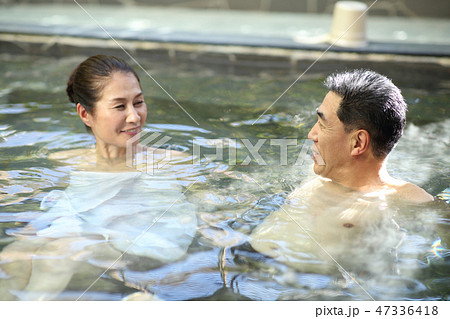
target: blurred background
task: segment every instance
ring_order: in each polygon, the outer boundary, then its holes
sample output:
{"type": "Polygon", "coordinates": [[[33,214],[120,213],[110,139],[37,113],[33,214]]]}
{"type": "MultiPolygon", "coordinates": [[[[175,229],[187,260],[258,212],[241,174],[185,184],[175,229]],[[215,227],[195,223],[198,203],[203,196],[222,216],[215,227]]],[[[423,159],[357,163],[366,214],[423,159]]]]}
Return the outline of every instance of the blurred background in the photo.
{"type": "MultiPolygon", "coordinates": [[[[202,155],[214,155],[217,145],[208,141],[222,140],[235,146],[238,164],[248,158],[242,140],[247,139],[254,145],[261,139],[296,139],[298,144],[289,148],[288,165],[280,165],[280,147],[266,143],[259,150],[267,165],[231,165],[229,147],[225,147],[225,159],[218,158],[174,169],[174,176],[184,181],[189,176],[198,176],[205,181],[188,190],[188,199],[198,207],[198,231],[186,258],[160,267],[144,258],[127,256],[120,269],[103,272],[108,259],[79,253],[80,270],[57,299],[74,300],[84,293],[85,300],[119,300],[132,293],[146,289],[166,300],[364,300],[368,297],[336,269],[328,274],[318,269],[306,272],[254,253],[245,242],[248,235],[282,204],[290,192],[313,174],[311,152],[301,154],[309,131],[316,121],[316,109],[327,92],[321,83],[330,72],[366,67],[387,76],[401,89],[409,108],[406,130],[402,139],[390,156],[388,170],[395,177],[417,184],[433,195],[450,202],[450,0],[379,0],[370,8],[367,20],[367,44],[357,47],[331,45],[328,39],[336,0],[75,0],[0,0],[0,157],[0,251],[16,240],[15,234],[42,213],[40,202],[52,190],[64,190],[69,184],[69,176],[81,158],[66,163],[51,159],[50,154],[94,146],[95,140],[86,130],[65,93],[67,79],[72,70],[88,56],[101,53],[119,56],[130,62],[139,73],[149,111],[146,129],[171,137],[170,147],[192,155],[194,141],[201,144],[202,155]],[[85,290],[102,271],[102,277],[86,295],[85,290]],[[300,165],[295,165],[300,153],[304,158],[300,165]],[[195,123],[171,97],[195,119],[195,123]]],[[[366,269],[357,277],[377,300],[448,300],[450,295],[449,204],[438,203],[434,206],[407,207],[395,220],[407,234],[398,252],[398,274],[378,273],[373,278],[366,269]]],[[[301,250],[291,259],[299,264],[322,265],[321,260],[301,250]]],[[[346,268],[363,246],[358,242],[348,248],[346,268]]],[[[379,266],[378,254],[371,254],[365,262],[379,266]]],[[[6,278],[0,271],[0,288],[6,278]]],[[[376,1],[359,0],[370,6],[376,1]]]]}
{"type": "MultiPolygon", "coordinates": [[[[332,13],[334,5],[338,0],[78,0],[77,2],[81,4],[105,4],[114,5],[137,6],[179,7],[209,9],[238,10],[263,11],[274,12],[325,13],[332,13]]],[[[426,17],[445,18],[450,16],[450,0],[431,0],[427,1],[419,0],[378,0],[376,5],[371,10],[370,14],[378,16],[419,17],[426,17]]],[[[15,5],[20,4],[64,4],[73,3],[73,0],[0,0],[0,4],[6,5],[9,4],[15,5]]],[[[370,6],[376,0],[359,0],[359,2],[363,2],[370,6]]]]}

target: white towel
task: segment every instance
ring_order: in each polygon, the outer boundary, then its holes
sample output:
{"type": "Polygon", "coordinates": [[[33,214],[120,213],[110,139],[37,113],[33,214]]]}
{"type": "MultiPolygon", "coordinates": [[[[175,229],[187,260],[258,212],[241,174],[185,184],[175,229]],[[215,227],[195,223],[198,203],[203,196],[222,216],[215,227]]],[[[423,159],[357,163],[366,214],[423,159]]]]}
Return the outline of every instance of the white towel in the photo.
{"type": "Polygon", "coordinates": [[[181,184],[176,179],[162,175],[150,175],[140,172],[122,172],[118,173],[77,171],[70,175],[70,184],[65,191],[54,190],[45,197],[41,204],[41,208],[49,210],[31,223],[39,237],[57,238],[76,236],[100,235],[107,239],[115,248],[127,253],[154,258],[166,262],[178,259],[185,254],[196,232],[197,224],[194,206],[186,201],[185,197],[182,193],[181,184]]]}

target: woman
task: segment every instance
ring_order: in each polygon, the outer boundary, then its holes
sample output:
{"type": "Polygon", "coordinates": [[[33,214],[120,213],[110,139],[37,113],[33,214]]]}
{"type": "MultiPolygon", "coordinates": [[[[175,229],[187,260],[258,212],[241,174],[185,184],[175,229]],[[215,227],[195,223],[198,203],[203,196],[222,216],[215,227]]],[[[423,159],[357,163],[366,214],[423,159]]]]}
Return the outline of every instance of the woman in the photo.
{"type": "Polygon", "coordinates": [[[132,68],[122,60],[110,56],[98,55],[89,58],[79,65],[72,73],[69,79],[66,91],[70,101],[76,104],[77,112],[89,131],[93,133],[96,139],[96,155],[98,163],[116,164],[124,159],[126,154],[126,142],[133,137],[141,132],[147,116],[147,107],[145,103],[143,93],[140,87],[139,78],[132,68]]]}
{"type": "MultiPolygon", "coordinates": [[[[137,73],[123,60],[112,56],[96,55],[87,59],[74,69],[68,81],[66,91],[70,101],[75,104],[79,116],[85,125],[88,131],[94,135],[96,140],[96,149],[81,149],[59,152],[51,155],[50,158],[75,164],[79,168],[85,170],[106,171],[112,171],[133,170],[126,165],[127,145],[128,141],[128,155],[134,155],[134,150],[147,117],[147,108],[137,73]]],[[[186,158],[185,154],[173,151],[165,151],[173,160],[186,158]]]]}
{"type": "MultiPolygon", "coordinates": [[[[127,148],[135,148],[147,116],[147,109],[138,76],[128,64],[119,58],[103,55],[96,55],[85,60],[72,73],[67,84],[67,93],[71,102],[75,103],[78,115],[96,140],[95,150],[78,150],[56,154],[52,159],[77,160],[83,163],[79,170],[71,172],[69,185],[64,191],[54,190],[42,200],[41,207],[47,211],[29,224],[19,235],[26,235],[4,249],[0,257],[0,269],[11,278],[0,284],[0,299],[53,299],[69,284],[73,274],[81,272],[88,280],[85,285],[86,289],[104,269],[119,269],[139,257],[152,267],[176,260],[184,256],[196,232],[197,224],[193,205],[186,201],[182,189],[187,181],[179,181],[168,166],[149,175],[126,165],[127,148]]],[[[170,152],[173,157],[184,158],[180,153],[170,152]]]]}

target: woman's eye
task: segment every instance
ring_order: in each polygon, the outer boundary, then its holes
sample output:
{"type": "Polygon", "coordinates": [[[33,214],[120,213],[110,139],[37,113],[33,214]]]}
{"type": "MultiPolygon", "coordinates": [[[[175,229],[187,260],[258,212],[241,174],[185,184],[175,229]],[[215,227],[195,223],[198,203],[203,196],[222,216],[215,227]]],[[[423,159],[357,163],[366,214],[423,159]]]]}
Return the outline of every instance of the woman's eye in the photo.
{"type": "Polygon", "coordinates": [[[145,102],[143,101],[139,101],[133,104],[136,106],[139,106],[143,104],[145,102]]]}
{"type": "Polygon", "coordinates": [[[121,104],[123,105],[119,105],[114,108],[118,109],[124,109],[125,107],[125,105],[121,104]]]}

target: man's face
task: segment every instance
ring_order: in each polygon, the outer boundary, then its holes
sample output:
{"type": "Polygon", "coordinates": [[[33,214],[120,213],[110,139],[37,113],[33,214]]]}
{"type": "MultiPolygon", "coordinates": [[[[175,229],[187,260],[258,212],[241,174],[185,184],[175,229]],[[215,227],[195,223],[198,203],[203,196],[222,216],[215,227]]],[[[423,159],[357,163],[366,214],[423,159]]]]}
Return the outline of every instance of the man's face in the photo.
{"type": "Polygon", "coordinates": [[[325,97],[322,103],[317,110],[318,120],[309,133],[307,137],[314,142],[313,148],[314,168],[315,173],[324,177],[329,178],[335,181],[340,182],[345,179],[344,168],[349,166],[352,160],[351,153],[351,144],[350,133],[346,133],[344,129],[344,125],[338,118],[337,113],[342,97],[330,91],[325,97]]]}

